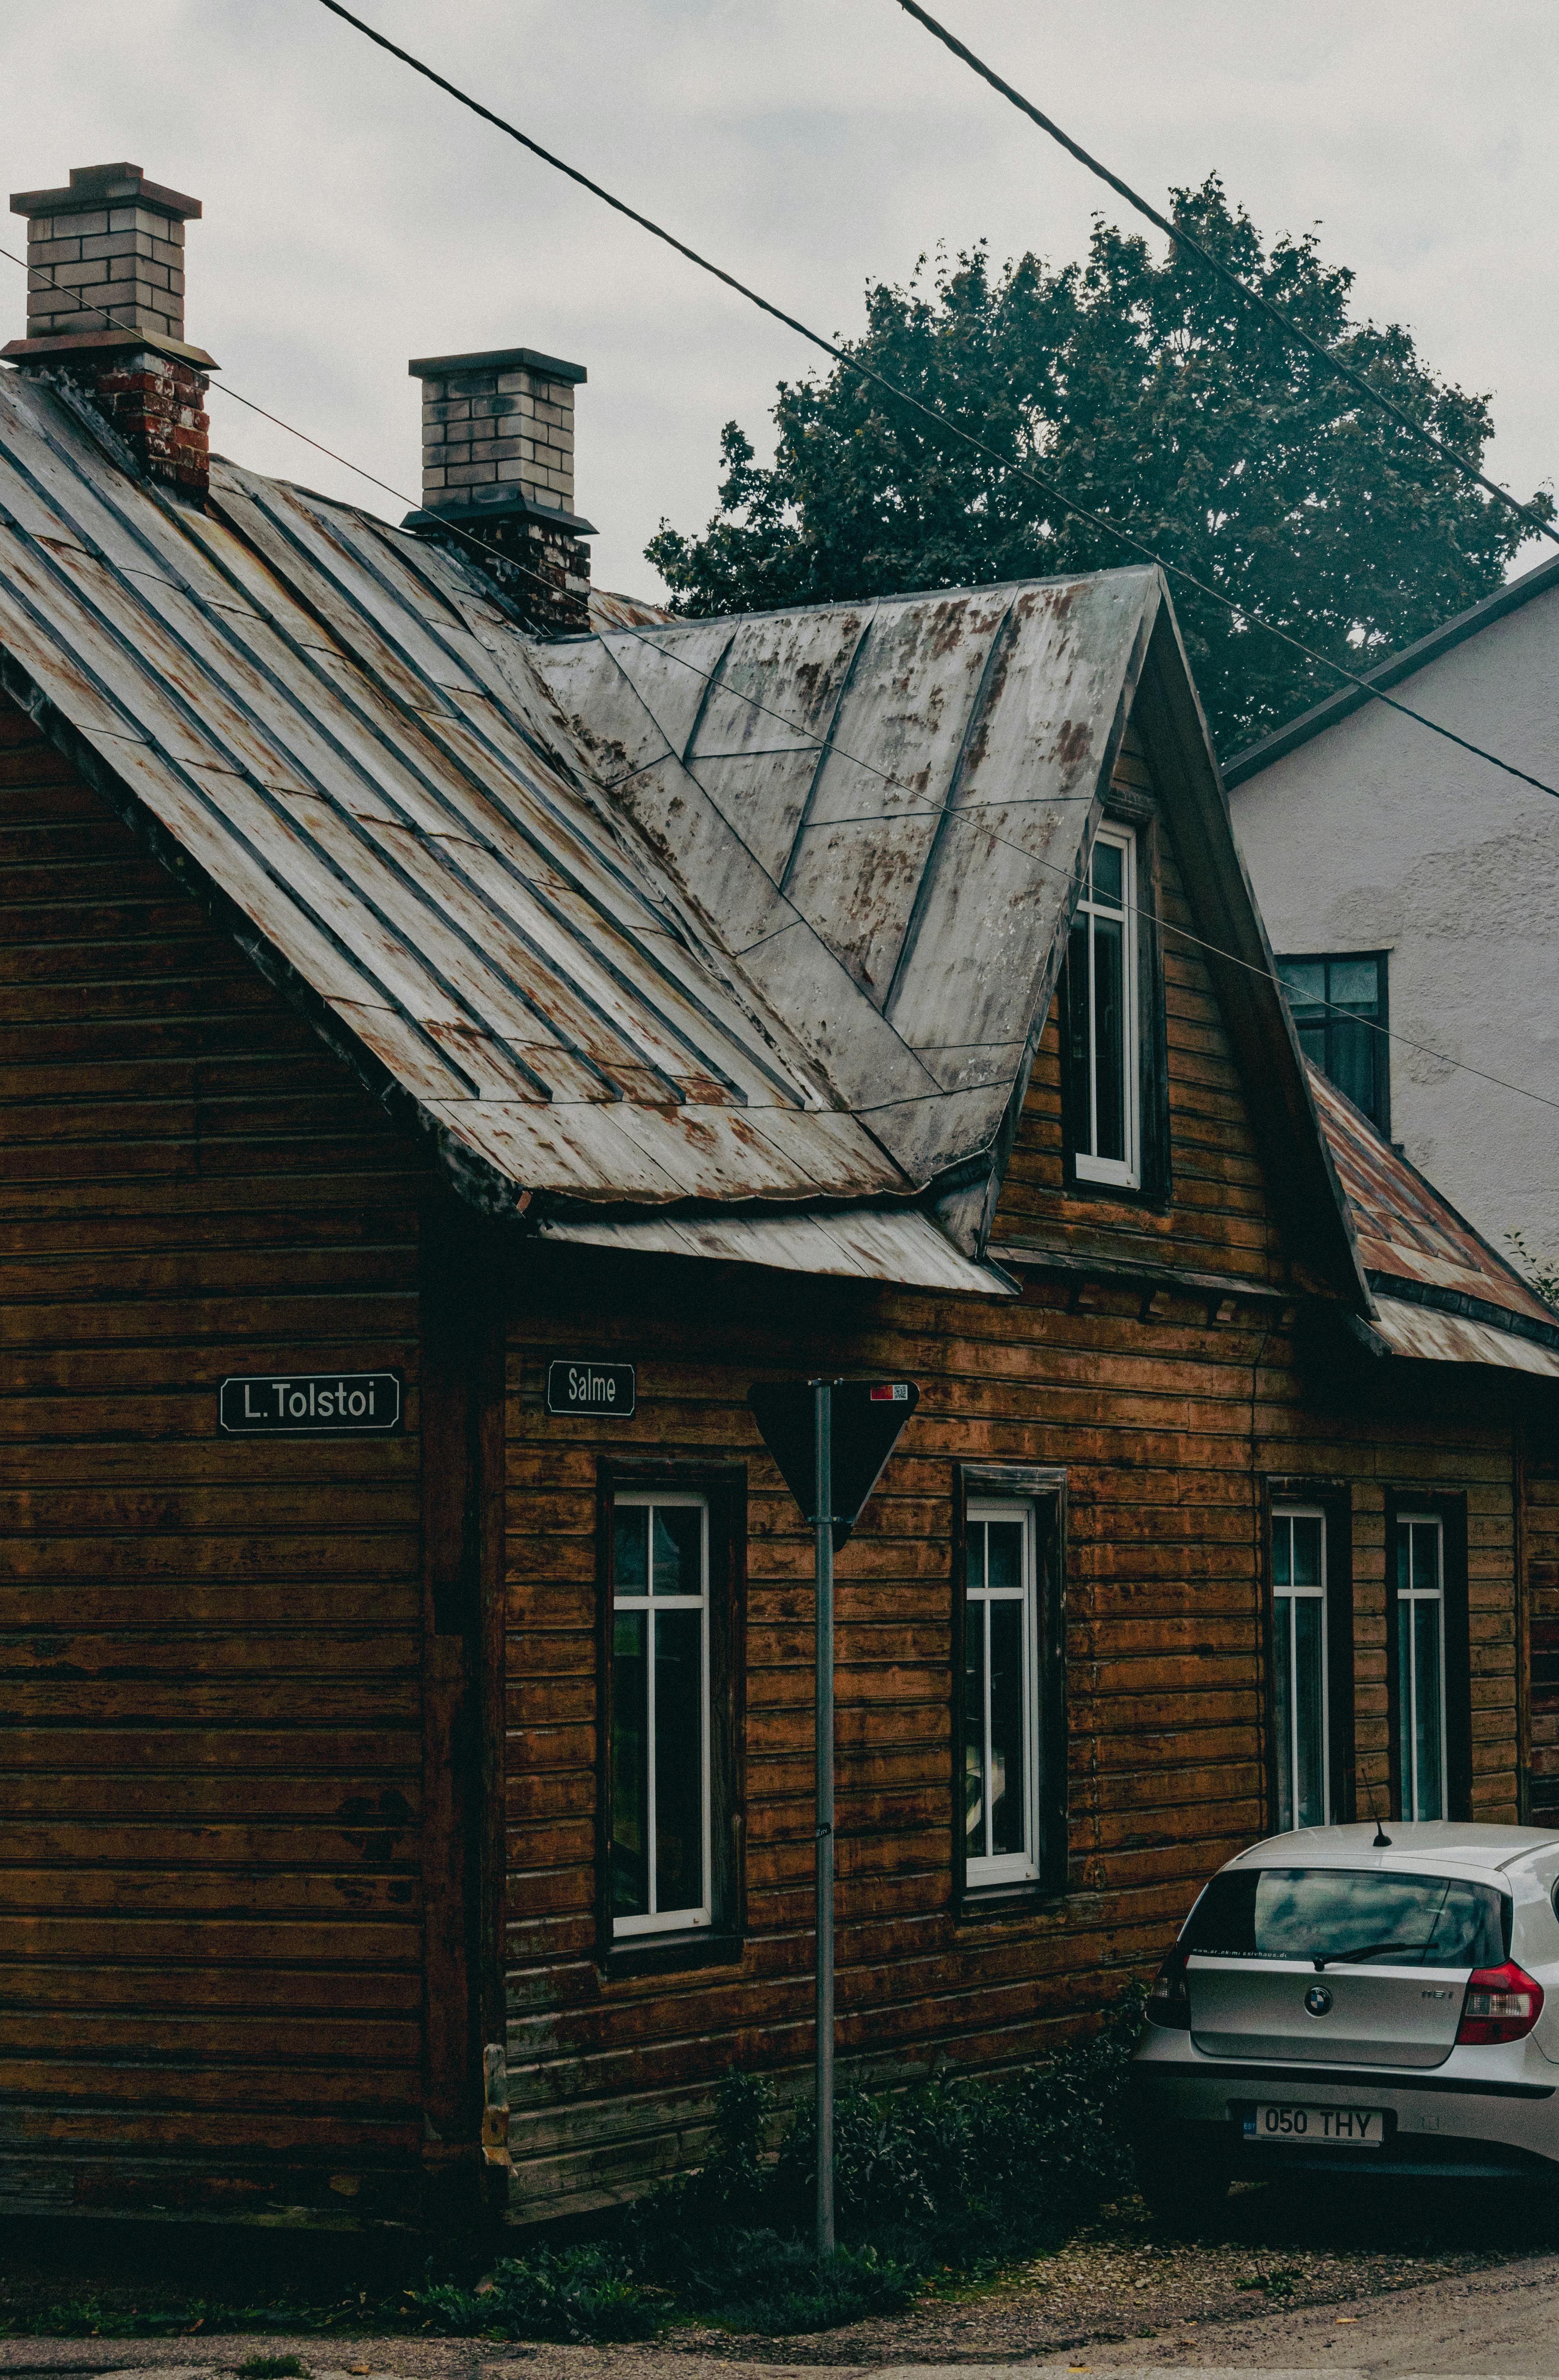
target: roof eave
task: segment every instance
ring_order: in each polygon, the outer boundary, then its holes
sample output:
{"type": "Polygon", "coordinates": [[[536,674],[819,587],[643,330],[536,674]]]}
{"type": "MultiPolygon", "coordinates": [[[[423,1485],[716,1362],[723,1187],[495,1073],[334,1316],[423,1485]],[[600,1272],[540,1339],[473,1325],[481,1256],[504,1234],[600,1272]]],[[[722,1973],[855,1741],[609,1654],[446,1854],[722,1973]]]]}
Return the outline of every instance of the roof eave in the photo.
{"type": "Polygon", "coordinates": [[[1230,759],[1223,767],[1223,783],[1230,792],[1367,704],[1377,689],[1384,691],[1398,686],[1440,657],[1559,584],[1558,555],[1502,588],[1367,673],[1359,685],[1348,685],[1230,759]]]}

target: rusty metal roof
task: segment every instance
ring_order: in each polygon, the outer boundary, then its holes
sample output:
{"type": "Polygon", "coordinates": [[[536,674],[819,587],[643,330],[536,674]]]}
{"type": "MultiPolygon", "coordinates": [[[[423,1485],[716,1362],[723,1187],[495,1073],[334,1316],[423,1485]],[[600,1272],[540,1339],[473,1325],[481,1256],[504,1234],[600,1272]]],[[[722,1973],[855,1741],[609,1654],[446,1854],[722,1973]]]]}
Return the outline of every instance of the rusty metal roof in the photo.
{"type": "Polygon", "coordinates": [[[1118,738],[1161,585],[1152,572],[719,624],[619,630],[552,648],[537,643],[468,564],[359,511],[218,461],[204,512],[150,487],[82,401],[28,374],[0,373],[0,652],[6,686],[180,870],[222,900],[236,929],[380,1084],[409,1099],[470,1192],[499,1207],[540,1195],[620,1206],[910,1197],[995,1141],[1053,972],[1078,852],[1118,738]]]}
{"type": "MultiPolygon", "coordinates": [[[[1394,1303],[1392,1341],[1402,1354],[1438,1354],[1442,1360],[1490,1361],[1484,1341],[1492,1334],[1514,1335],[1559,1351],[1559,1318],[1408,1161],[1384,1140],[1368,1119],[1311,1063],[1307,1067],[1316,1105],[1350,1211],[1360,1256],[1372,1289],[1394,1303]],[[1438,1321],[1458,1316],[1480,1326],[1480,1337],[1438,1330],[1438,1321]],[[1425,1319],[1410,1325],[1400,1318],[1404,1305],[1423,1309],[1425,1319]],[[1452,1353],[1454,1346],[1483,1353],[1452,1353]]],[[[1541,1370],[1512,1350],[1507,1361],[1541,1370]]]]}
{"type": "Polygon", "coordinates": [[[116,461],[101,429],[36,380],[0,373],[0,638],[9,687],[115,799],[139,811],[187,874],[191,865],[344,1041],[410,1099],[466,1181],[497,1205],[536,1191],[633,1201],[906,1193],[916,1186],[863,1122],[849,1114],[801,1042],[688,911],[576,755],[530,652],[483,582],[440,552],[363,514],[223,463],[214,468],[210,512],[165,500],[116,461]]]}
{"type": "Polygon", "coordinates": [[[942,1277],[930,1230],[978,1261],[1010,1129],[1057,975],[1079,868],[1133,705],[1157,758],[1189,892],[1296,1247],[1356,1305],[1366,1296],[1160,575],[1144,569],[713,622],[666,622],[624,597],[599,600],[592,636],[539,643],[469,561],[358,510],[217,460],[205,509],[151,486],[86,401],[30,373],[0,372],[0,682],[381,1092],[430,1132],[466,1196],[556,1222],[744,1209],[754,1224],[804,1208],[816,1230],[748,1241],[749,1260],[862,1268],[883,1279],[942,1277]],[[889,1231],[885,1206],[920,1203],[934,1221],[889,1231]],[[851,1230],[837,1220],[843,1203],[874,1210],[851,1230]]]}
{"type": "Polygon", "coordinates": [[[646,628],[672,625],[675,616],[671,611],[649,601],[592,587],[588,598],[589,627],[598,633],[615,628],[646,628]]]}

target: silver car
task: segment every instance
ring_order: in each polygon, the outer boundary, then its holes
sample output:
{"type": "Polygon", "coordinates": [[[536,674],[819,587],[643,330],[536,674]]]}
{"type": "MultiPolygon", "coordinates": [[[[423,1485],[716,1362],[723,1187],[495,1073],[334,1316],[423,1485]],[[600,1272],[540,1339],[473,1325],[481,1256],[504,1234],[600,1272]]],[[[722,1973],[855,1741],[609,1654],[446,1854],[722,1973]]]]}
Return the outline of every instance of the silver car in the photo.
{"type": "Polygon", "coordinates": [[[1157,2215],[1191,2227],[1213,2214],[1235,2177],[1262,2179],[1296,2171],[1559,2180],[1559,1833],[1497,1825],[1390,1822],[1307,1829],[1266,1840],[1229,1861],[1205,1887],[1157,1974],[1130,2074],[1130,2110],[1142,2191],[1157,2215]]]}

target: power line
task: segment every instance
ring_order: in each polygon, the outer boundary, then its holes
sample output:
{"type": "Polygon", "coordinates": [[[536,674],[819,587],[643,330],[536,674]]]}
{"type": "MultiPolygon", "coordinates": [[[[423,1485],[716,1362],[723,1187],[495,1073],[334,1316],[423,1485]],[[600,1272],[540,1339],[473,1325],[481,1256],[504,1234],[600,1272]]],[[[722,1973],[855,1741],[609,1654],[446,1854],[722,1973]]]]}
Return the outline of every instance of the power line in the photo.
{"type": "MultiPolygon", "coordinates": [[[[921,805],[929,814],[983,833],[994,846],[1010,849],[1043,871],[1073,880],[1076,869],[1045,860],[986,825],[974,812],[988,808],[1060,807],[1061,797],[1021,797],[947,811],[891,772],[806,728],[743,689],[728,686],[723,690],[801,737],[814,749],[834,756],[864,771],[921,805]]],[[[1333,1002],[1320,999],[1308,1002],[1448,1065],[1559,1111],[1559,1101],[1457,1060],[1333,1002]]],[[[414,502],[406,493],[223,382],[208,384],[410,507],[414,502]]],[[[1123,914],[1154,922],[1159,930],[1275,986],[1285,999],[1281,979],[1272,971],[1131,903],[1122,903],[1123,914]]],[[[463,524],[446,519],[441,524],[471,546],[531,579],[550,595],[557,591],[541,574],[517,562],[463,524]]],[[[630,636],[712,686],[716,675],[649,634],[625,625],[613,632],[630,636]]],[[[29,267],[11,251],[0,247],[0,254],[27,270],[42,271],[55,289],[71,297],[80,310],[103,316],[104,321],[138,338],[145,335],[104,307],[90,306],[58,282],[49,267],[29,267]]],[[[810,827],[899,822],[904,813],[866,813],[809,821],[810,827]]],[[[681,763],[698,783],[692,768],[681,763]]]]}
{"type": "Polygon", "coordinates": [[[1076,517],[1130,548],[1166,574],[1226,609],[1233,618],[1262,630],[1366,695],[1544,795],[1559,800],[1558,789],[1429,718],[1184,567],[1163,557],[1140,536],[1082,504],[1045,476],[1003,455],[972,432],[769,300],[550,151],[334,0],[320,0],[325,8],[538,158],[852,371],[878,387],[941,431],[956,437],[1004,471],[1028,483],[1076,517]]]}
{"type": "Polygon", "coordinates": [[[1484,473],[1477,464],[1417,419],[1346,358],[1311,334],[1226,263],[1183,226],[1167,218],[1132,188],[1082,146],[915,0],[898,0],[898,4],[950,52],[1176,244],[1190,252],[1277,327],[1465,476],[1518,516],[1533,530],[1559,545],[1559,528],[1484,473]]]}

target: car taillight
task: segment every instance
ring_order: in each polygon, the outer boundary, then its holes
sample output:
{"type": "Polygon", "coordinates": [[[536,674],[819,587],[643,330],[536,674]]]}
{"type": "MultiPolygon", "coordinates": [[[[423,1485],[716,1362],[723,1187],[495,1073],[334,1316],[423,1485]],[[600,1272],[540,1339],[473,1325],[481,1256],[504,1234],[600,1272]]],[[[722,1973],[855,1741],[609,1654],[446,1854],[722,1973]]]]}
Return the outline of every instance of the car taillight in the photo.
{"type": "Polygon", "coordinates": [[[1541,2012],[1544,1997],[1541,1986],[1513,1961],[1473,1973],[1468,1981],[1456,2042],[1461,2045],[1491,2045],[1519,2040],[1531,2032],[1541,2012]]]}
{"type": "Polygon", "coordinates": [[[1149,1994],[1145,2011],[1148,2021],[1159,2026],[1190,2030],[1190,2017],[1186,1980],[1187,1952],[1177,1943],[1164,1959],[1149,1994]]]}

